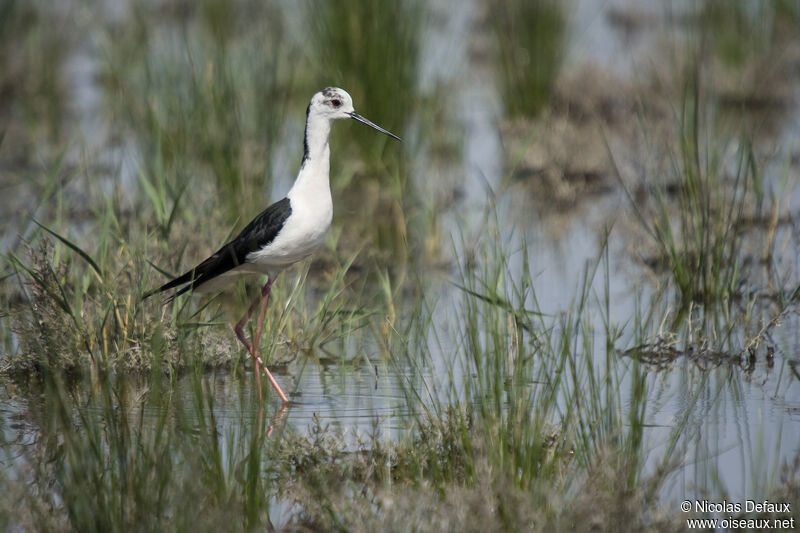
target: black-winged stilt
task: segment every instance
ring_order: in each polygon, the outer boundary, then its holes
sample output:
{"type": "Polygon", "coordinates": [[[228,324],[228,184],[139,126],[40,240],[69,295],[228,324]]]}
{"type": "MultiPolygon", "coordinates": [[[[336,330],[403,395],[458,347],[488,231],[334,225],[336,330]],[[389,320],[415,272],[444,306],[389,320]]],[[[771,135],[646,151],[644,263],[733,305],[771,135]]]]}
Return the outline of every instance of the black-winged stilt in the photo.
{"type": "Polygon", "coordinates": [[[287,398],[259,355],[259,339],[272,284],[282,270],[310,255],[323,241],[332,220],[333,208],[329,182],[330,155],[329,138],[332,121],[340,119],[354,119],[398,140],[397,136],[357,114],[354,110],[351,96],[341,88],[328,87],[312,96],[307,111],[303,158],[298,176],[285,198],[269,206],[246,226],[236,237],[189,271],[156,289],[144,294],[145,298],[156,293],[180,287],[167,301],[188,291],[209,292],[222,290],[244,275],[255,274],[267,275],[268,279],[261,292],[235,326],[233,331],[254,359],[258,388],[260,393],[259,369],[262,368],[284,405],[288,404],[287,398]],[[244,337],[243,327],[254,311],[260,300],[262,304],[252,344],[244,337]]]}

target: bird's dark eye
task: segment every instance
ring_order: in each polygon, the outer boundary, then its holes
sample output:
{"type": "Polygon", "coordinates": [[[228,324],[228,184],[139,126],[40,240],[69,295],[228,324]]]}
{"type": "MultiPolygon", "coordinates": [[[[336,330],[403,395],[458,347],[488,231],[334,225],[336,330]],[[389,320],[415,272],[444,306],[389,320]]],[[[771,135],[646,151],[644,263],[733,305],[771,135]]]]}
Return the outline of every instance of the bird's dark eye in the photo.
{"type": "Polygon", "coordinates": [[[330,100],[332,105],[337,108],[341,106],[341,101],[337,99],[330,100]]]}

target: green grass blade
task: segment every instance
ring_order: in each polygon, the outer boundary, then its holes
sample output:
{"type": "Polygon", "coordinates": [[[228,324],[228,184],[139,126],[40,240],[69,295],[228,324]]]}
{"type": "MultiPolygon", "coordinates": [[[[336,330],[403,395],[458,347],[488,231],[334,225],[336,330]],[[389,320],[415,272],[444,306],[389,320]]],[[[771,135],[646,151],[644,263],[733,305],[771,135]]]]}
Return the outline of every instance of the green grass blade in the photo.
{"type": "Polygon", "coordinates": [[[103,274],[99,266],[89,255],[89,254],[71,241],[52,230],[35,219],[32,219],[34,223],[55,237],[68,247],[74,251],[90,265],[100,277],[102,280],[103,274]]]}
{"type": "Polygon", "coordinates": [[[146,262],[152,267],[160,273],[169,279],[173,279],[175,276],[176,278],[175,274],[164,269],[163,269],[148,259],[146,259],[146,262]]]}

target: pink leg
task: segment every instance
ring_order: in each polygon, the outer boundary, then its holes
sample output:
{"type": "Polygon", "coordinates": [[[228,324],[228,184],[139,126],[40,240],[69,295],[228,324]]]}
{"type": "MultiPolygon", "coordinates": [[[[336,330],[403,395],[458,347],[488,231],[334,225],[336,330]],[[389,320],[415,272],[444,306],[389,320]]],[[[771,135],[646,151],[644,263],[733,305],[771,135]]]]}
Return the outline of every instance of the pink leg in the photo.
{"type": "Polygon", "coordinates": [[[238,338],[250,353],[253,358],[256,372],[257,385],[260,398],[260,368],[263,368],[265,373],[271,384],[281,399],[285,406],[290,402],[258,354],[258,345],[262,328],[262,324],[269,298],[273,278],[270,278],[264,286],[259,297],[254,300],[243,317],[235,325],[234,330],[238,338]],[[260,300],[262,304],[259,315],[259,319],[253,344],[249,343],[244,336],[243,327],[254,311],[260,300]]]}
{"type": "MultiPolygon", "coordinates": [[[[266,286],[262,288],[261,295],[254,300],[243,317],[239,321],[235,326],[234,330],[238,339],[245,347],[248,352],[253,356],[253,350],[251,344],[244,336],[243,327],[255,310],[257,304],[264,298],[265,294],[268,295],[272,280],[269,278],[266,286]]],[[[260,369],[259,364],[260,358],[255,359],[256,382],[259,399],[260,401],[262,399],[260,377],[260,369]]]]}

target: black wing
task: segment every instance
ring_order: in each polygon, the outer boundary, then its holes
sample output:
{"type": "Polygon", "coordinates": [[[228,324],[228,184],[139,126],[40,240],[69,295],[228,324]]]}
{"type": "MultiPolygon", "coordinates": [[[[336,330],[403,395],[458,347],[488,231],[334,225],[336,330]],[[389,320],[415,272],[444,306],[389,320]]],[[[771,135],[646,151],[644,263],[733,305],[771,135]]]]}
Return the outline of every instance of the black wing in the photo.
{"type": "Polygon", "coordinates": [[[274,240],[281,230],[292,211],[290,201],[287,197],[268,207],[255,218],[233,239],[208,258],[189,271],[156,289],[147,292],[142,298],[147,298],[153,294],[171,289],[189,283],[178,291],[173,297],[193,289],[212,279],[245,263],[247,255],[266,246],[274,240]]]}

